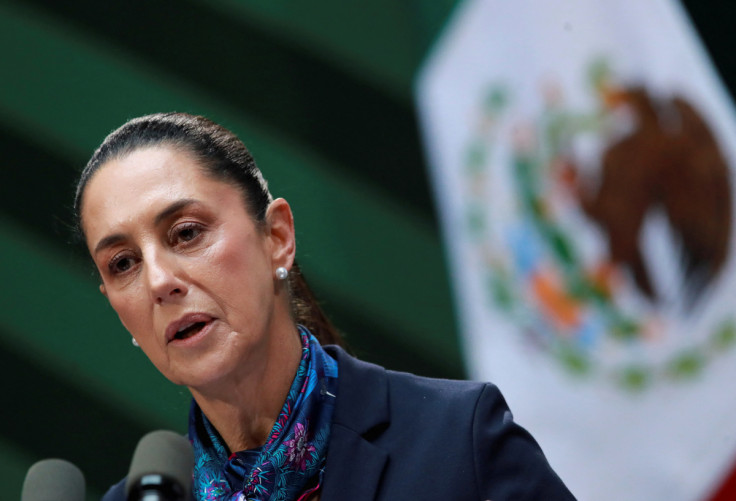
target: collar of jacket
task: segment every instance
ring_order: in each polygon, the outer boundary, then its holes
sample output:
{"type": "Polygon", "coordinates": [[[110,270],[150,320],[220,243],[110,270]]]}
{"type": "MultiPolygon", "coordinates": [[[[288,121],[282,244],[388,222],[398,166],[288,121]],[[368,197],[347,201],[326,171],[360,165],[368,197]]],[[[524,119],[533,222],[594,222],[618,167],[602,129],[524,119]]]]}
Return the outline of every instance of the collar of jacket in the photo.
{"type": "Polygon", "coordinates": [[[338,363],[338,387],[336,407],[334,412],[321,501],[349,499],[353,501],[367,501],[375,499],[376,493],[388,459],[388,453],[373,443],[387,427],[390,421],[388,382],[385,369],[375,365],[360,361],[350,356],[337,346],[326,346],[326,350],[338,363]]]}

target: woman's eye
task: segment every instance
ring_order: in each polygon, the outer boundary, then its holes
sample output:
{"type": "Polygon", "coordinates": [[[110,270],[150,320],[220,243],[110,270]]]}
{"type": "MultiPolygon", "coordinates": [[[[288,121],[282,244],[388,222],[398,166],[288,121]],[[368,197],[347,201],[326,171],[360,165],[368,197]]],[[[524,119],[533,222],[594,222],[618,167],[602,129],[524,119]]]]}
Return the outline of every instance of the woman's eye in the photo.
{"type": "Polygon", "coordinates": [[[108,266],[109,269],[112,274],[118,274],[126,272],[134,266],[135,262],[131,256],[124,255],[122,256],[115,256],[110,262],[108,266]]]}
{"type": "Polygon", "coordinates": [[[173,244],[185,242],[184,243],[192,241],[200,235],[202,230],[199,225],[193,224],[184,224],[174,228],[172,242],[173,244]]]}

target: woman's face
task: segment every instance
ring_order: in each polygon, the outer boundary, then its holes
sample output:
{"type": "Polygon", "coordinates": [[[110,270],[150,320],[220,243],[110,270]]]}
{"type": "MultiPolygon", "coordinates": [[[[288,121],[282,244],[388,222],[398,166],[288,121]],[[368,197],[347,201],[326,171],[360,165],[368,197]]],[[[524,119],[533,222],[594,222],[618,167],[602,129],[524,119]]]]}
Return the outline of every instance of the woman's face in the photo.
{"type": "Polygon", "coordinates": [[[102,278],[101,288],[124,325],[156,367],[174,383],[200,389],[229,377],[242,377],[243,372],[258,370],[279,340],[277,332],[294,331],[288,309],[287,292],[273,276],[278,266],[291,267],[294,254],[293,224],[288,206],[284,200],[275,200],[269,208],[265,228],[257,226],[246,210],[242,193],[237,187],[206,175],[188,152],[168,147],[153,147],[138,150],[102,165],[86,186],[82,207],[82,221],[89,250],[102,278]]]}

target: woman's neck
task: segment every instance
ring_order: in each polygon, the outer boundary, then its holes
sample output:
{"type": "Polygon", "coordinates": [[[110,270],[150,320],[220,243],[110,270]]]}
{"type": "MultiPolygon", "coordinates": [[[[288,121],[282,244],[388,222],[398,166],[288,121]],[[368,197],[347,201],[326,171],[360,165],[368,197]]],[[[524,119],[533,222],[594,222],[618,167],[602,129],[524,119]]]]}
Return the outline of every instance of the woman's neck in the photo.
{"type": "Polygon", "coordinates": [[[266,355],[263,365],[256,370],[248,370],[247,375],[237,374],[225,381],[221,381],[211,387],[198,389],[190,388],[192,394],[200,408],[228,446],[231,453],[260,446],[265,443],[282,408],[292,384],[300,361],[302,352],[300,338],[294,327],[293,332],[283,335],[283,342],[270,343],[269,351],[266,355]]]}

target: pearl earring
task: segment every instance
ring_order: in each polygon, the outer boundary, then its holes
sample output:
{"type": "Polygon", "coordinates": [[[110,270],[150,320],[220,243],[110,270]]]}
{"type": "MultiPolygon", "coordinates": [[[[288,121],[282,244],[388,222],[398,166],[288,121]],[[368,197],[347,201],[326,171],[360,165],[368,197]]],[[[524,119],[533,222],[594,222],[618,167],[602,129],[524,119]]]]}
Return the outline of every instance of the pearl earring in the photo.
{"type": "Polygon", "coordinates": [[[136,339],[132,337],[131,339],[133,346],[138,347],[140,346],[136,339]]]}
{"type": "Polygon", "coordinates": [[[288,271],[285,267],[281,266],[282,267],[278,267],[275,271],[275,274],[277,279],[282,280],[286,279],[288,275],[288,271]]]}

